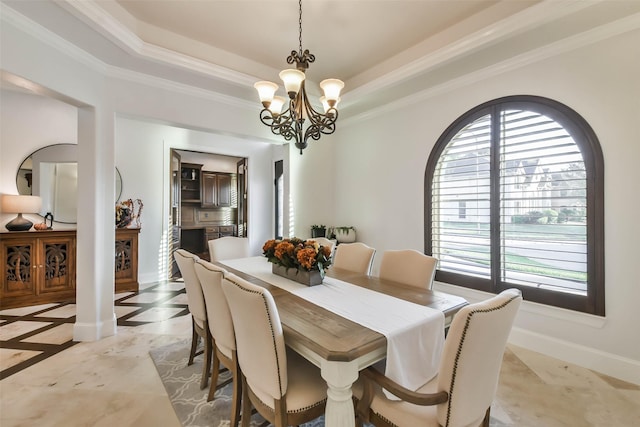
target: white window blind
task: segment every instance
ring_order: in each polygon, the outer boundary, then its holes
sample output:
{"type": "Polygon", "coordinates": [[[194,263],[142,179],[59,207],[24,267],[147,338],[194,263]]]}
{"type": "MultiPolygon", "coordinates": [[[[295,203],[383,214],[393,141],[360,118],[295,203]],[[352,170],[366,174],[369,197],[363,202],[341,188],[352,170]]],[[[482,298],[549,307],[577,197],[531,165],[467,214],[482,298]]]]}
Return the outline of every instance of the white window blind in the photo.
{"type": "Polygon", "coordinates": [[[441,156],[434,173],[432,187],[432,221],[433,253],[440,261],[439,268],[443,270],[454,271],[480,277],[490,277],[490,154],[491,132],[490,116],[486,115],[469,124],[456,135],[447,146],[441,156]],[[460,215],[461,203],[465,208],[465,215],[460,215]]]}
{"type": "Polygon", "coordinates": [[[577,144],[563,127],[548,117],[531,111],[507,110],[500,113],[500,128],[493,142],[491,128],[492,118],[490,114],[479,118],[459,131],[443,151],[436,166],[432,184],[432,246],[434,256],[440,259],[440,270],[487,278],[491,278],[491,150],[499,150],[499,192],[494,197],[500,198],[499,223],[499,281],[586,295],[587,286],[586,207],[586,175],[583,159],[577,144]],[[464,206],[464,215],[460,214],[460,206],[464,206]]]}
{"type": "Polygon", "coordinates": [[[578,146],[568,132],[555,121],[544,115],[529,111],[507,110],[500,113],[500,263],[501,281],[587,295],[586,199],[586,175],[583,158],[578,146]]]}

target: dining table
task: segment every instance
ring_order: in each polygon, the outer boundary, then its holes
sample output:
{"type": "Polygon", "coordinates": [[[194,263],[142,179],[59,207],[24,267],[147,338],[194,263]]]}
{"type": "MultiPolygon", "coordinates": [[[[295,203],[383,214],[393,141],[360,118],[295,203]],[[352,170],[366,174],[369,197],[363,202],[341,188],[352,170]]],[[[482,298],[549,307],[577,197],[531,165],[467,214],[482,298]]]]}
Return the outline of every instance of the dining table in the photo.
{"type": "MultiPolygon", "coordinates": [[[[312,302],[300,296],[298,291],[305,286],[271,273],[270,265],[264,256],[214,262],[230,272],[252,283],[265,288],[273,295],[281,321],[286,345],[320,368],[322,377],[327,382],[327,402],[325,412],[325,425],[329,427],[354,427],[355,417],[352,396],[352,385],[358,378],[360,371],[387,357],[388,338],[384,334],[335,312],[332,307],[326,307],[324,303],[312,302]]],[[[442,333],[444,337],[444,328],[458,311],[468,303],[464,298],[442,292],[407,285],[378,277],[332,267],[326,271],[325,282],[338,282],[351,287],[355,291],[375,292],[378,297],[388,297],[390,303],[379,311],[385,311],[387,306],[394,307],[392,301],[400,300],[441,312],[444,319],[442,333]]]]}

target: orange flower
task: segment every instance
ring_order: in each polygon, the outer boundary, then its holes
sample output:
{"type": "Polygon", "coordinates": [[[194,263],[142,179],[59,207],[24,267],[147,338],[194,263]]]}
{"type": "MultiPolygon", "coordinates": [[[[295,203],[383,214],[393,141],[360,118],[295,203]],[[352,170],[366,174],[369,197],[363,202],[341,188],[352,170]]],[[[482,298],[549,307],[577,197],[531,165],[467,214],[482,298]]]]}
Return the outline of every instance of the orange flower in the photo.
{"type": "Polygon", "coordinates": [[[304,240],[294,237],[281,240],[270,239],[263,244],[263,254],[269,262],[288,268],[303,269],[308,271],[317,270],[326,270],[331,264],[331,250],[327,247],[322,246],[314,240],[304,240]]]}
{"type": "Polygon", "coordinates": [[[298,261],[305,269],[310,270],[316,261],[316,251],[312,248],[308,247],[298,251],[297,256],[298,261]]]}
{"type": "Polygon", "coordinates": [[[282,241],[277,244],[275,248],[275,256],[280,259],[282,259],[284,255],[293,255],[294,247],[294,245],[289,242],[285,241],[282,241]]]}
{"type": "Polygon", "coordinates": [[[263,252],[267,252],[274,249],[276,245],[276,240],[272,239],[267,241],[266,241],[264,245],[263,246],[263,252]]]}

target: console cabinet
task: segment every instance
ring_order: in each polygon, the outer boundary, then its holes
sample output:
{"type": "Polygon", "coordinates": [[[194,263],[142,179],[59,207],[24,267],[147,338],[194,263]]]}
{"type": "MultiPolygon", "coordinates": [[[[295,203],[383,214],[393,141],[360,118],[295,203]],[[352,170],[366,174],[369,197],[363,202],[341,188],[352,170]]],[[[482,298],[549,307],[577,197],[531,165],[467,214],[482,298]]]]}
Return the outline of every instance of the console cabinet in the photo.
{"type": "Polygon", "coordinates": [[[115,248],[115,292],[138,291],[139,287],[138,278],[138,236],[141,229],[116,229],[115,248]]]}
{"type": "Polygon", "coordinates": [[[74,229],[67,231],[47,231],[0,233],[0,258],[4,266],[0,279],[0,308],[18,307],[53,302],[74,300],[76,283],[76,233],[74,229]]]}
{"type": "MultiPolygon", "coordinates": [[[[76,230],[48,230],[46,231],[0,232],[0,264],[2,268],[0,275],[0,309],[28,306],[56,302],[74,302],[76,295],[76,230]]],[[[115,243],[115,292],[138,291],[138,236],[141,229],[117,229],[115,243]]]]}

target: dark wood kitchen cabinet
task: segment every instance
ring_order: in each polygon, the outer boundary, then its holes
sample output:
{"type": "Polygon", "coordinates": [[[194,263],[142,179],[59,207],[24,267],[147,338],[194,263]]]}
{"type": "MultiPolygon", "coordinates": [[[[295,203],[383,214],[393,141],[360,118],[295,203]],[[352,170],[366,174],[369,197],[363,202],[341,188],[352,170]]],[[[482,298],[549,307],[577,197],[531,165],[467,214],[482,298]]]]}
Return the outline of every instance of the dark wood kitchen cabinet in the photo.
{"type": "Polygon", "coordinates": [[[232,201],[232,178],[231,174],[226,173],[206,172],[206,171],[202,173],[202,195],[201,199],[203,208],[225,207],[231,207],[232,201]]]}

